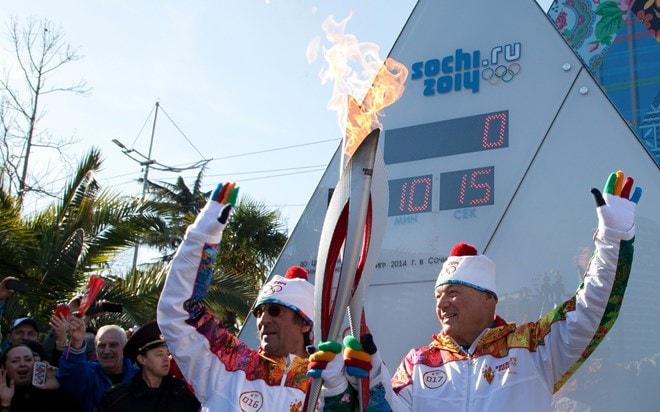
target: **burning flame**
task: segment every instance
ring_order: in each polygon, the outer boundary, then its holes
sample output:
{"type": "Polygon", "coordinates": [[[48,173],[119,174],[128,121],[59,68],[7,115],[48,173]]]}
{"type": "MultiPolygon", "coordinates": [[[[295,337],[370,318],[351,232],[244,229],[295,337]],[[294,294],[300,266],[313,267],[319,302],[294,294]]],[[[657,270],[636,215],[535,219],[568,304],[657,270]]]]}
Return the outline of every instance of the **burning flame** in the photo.
{"type": "Polygon", "coordinates": [[[371,87],[368,91],[361,107],[353,98],[349,98],[348,109],[348,122],[346,129],[344,144],[344,154],[347,158],[351,157],[361,142],[374,128],[383,128],[378,119],[381,110],[395,102],[403,94],[405,81],[409,72],[404,65],[388,57],[377,74],[371,87]]]}
{"type": "MultiPolygon", "coordinates": [[[[404,90],[404,84],[408,74],[407,68],[389,57],[384,61],[379,56],[379,46],[368,42],[359,42],[353,34],[345,34],[346,25],[352,17],[351,12],[349,16],[339,22],[335,21],[333,16],[328,16],[322,24],[327,40],[333,44],[330,48],[323,48],[323,55],[329,66],[320,72],[321,84],[333,81],[333,92],[327,108],[337,112],[339,127],[346,134],[343,143],[344,163],[351,157],[361,142],[373,129],[383,127],[378,119],[382,109],[390,105],[400,98],[404,90]],[[363,97],[362,104],[357,103],[363,97]]],[[[314,61],[320,41],[314,39],[307,50],[308,61],[314,61]]]]}

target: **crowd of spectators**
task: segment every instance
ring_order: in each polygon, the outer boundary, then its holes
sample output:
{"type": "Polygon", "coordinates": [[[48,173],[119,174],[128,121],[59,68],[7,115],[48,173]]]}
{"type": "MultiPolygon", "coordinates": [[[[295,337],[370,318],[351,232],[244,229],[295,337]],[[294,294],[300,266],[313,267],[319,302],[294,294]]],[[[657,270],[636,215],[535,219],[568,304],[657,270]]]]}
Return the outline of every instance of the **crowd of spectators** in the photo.
{"type": "MultiPolygon", "coordinates": [[[[0,412],[37,412],[59,410],[74,412],[115,411],[200,411],[200,404],[188,385],[178,376],[165,342],[155,321],[126,331],[119,325],[104,325],[94,332],[88,328],[90,318],[77,312],[81,302],[81,297],[76,297],[67,302],[69,310],[55,313],[48,320],[49,330],[41,330],[36,319],[26,316],[10,319],[10,325],[0,346],[0,412]]],[[[0,280],[0,319],[3,315],[5,305],[15,292],[12,288],[18,279],[11,277],[0,280]]]]}

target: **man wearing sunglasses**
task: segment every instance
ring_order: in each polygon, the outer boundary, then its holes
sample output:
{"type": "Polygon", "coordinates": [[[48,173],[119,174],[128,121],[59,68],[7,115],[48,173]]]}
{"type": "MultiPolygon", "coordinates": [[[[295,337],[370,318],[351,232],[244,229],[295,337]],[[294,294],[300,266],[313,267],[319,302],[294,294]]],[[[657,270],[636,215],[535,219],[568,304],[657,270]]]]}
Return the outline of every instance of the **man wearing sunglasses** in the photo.
{"type": "Polygon", "coordinates": [[[289,411],[301,410],[310,381],[306,376],[308,362],[305,346],[312,343],[312,333],[314,306],[314,288],[307,280],[307,272],[299,267],[291,267],[284,276],[275,275],[259,292],[254,310],[261,347],[256,351],[250,348],[222,327],[221,321],[202,303],[211,282],[220,241],[238,192],[235,183],[220,184],[187,232],[173,260],[158,305],[158,323],[170,350],[183,375],[204,407],[210,411],[238,410],[289,411]]]}
{"type": "Polygon", "coordinates": [[[285,356],[289,354],[294,354],[301,358],[307,359],[306,346],[312,344],[312,317],[314,310],[314,286],[307,281],[307,271],[300,267],[294,266],[289,269],[284,277],[276,275],[262,288],[257,298],[253,312],[256,321],[260,343],[260,347],[265,353],[276,356],[285,356]]]}

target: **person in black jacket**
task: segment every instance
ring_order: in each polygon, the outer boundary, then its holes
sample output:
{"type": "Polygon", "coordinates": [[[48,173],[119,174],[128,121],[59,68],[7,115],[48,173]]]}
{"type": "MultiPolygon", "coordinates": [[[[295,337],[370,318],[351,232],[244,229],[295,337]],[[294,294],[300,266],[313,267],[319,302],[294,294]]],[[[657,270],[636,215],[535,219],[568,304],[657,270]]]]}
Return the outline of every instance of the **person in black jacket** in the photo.
{"type": "Polygon", "coordinates": [[[138,329],[127,342],[124,348],[124,357],[131,359],[139,366],[140,372],[134,376],[131,381],[115,385],[108,389],[96,409],[97,412],[154,412],[158,411],[195,412],[200,410],[200,403],[188,387],[185,381],[170,375],[171,358],[165,342],[155,321],[147,324],[138,329]]]}

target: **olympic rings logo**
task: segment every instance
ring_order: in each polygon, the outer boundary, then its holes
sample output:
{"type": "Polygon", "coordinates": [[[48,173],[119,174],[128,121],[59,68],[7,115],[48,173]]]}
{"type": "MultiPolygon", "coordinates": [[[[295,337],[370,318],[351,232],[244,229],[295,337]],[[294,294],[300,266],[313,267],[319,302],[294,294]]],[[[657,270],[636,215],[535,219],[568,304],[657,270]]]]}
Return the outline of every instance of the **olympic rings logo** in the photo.
{"type": "Polygon", "coordinates": [[[482,70],[481,77],[485,80],[494,85],[499,83],[500,80],[504,82],[510,82],[521,70],[520,64],[514,62],[507,67],[503,65],[499,65],[494,69],[488,67],[482,70]]]}
{"type": "Polygon", "coordinates": [[[448,276],[454,273],[457,269],[460,262],[458,261],[447,261],[444,268],[442,276],[448,276]]]}
{"type": "Polygon", "coordinates": [[[263,290],[263,295],[268,296],[278,293],[282,291],[283,287],[280,285],[274,284],[276,285],[266,285],[263,290]]]}

